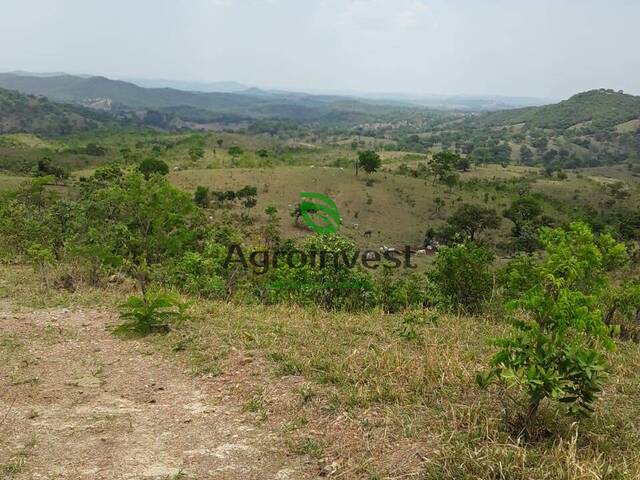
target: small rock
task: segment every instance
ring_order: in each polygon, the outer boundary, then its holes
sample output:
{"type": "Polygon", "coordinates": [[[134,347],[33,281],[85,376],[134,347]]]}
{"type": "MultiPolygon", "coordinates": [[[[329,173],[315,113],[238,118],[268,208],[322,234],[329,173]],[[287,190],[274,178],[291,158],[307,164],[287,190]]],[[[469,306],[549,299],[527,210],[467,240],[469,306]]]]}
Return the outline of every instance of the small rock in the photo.
{"type": "Polygon", "coordinates": [[[92,376],[93,377],[84,377],[80,379],[76,382],[77,386],[85,388],[95,388],[99,387],[102,383],[100,379],[92,376]]]}

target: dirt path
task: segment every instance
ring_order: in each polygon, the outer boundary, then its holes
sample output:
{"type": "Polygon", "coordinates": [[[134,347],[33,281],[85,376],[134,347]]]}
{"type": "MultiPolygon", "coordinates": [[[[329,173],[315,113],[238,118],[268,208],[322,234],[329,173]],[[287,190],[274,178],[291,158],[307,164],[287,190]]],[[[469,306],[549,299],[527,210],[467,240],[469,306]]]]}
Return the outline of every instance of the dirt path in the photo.
{"type": "Polygon", "coordinates": [[[240,401],[229,395],[215,397],[207,394],[207,379],[197,379],[151,351],[144,342],[116,340],[105,329],[116,320],[110,312],[95,310],[54,310],[17,314],[0,310],[0,479],[243,479],[263,479],[294,480],[310,478],[301,459],[287,456],[276,434],[266,426],[253,424],[241,410],[240,401]]]}

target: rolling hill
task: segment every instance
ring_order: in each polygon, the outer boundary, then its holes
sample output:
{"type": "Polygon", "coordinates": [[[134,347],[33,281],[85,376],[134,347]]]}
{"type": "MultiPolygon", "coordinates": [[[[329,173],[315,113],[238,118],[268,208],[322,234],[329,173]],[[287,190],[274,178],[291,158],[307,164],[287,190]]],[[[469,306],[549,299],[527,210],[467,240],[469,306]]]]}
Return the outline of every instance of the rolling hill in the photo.
{"type": "Polygon", "coordinates": [[[59,135],[69,133],[73,131],[94,129],[115,122],[111,116],[79,106],[52,102],[43,97],[21,94],[17,92],[0,88],[0,134],[21,132],[51,135],[59,135]]]}
{"type": "Polygon", "coordinates": [[[594,128],[609,128],[628,121],[640,118],[640,96],[634,96],[606,89],[600,89],[580,93],[556,104],[537,107],[530,107],[491,113],[478,118],[475,122],[484,126],[498,126],[519,124],[523,123],[530,127],[556,129],[563,130],[576,125],[589,122],[594,128]]]}

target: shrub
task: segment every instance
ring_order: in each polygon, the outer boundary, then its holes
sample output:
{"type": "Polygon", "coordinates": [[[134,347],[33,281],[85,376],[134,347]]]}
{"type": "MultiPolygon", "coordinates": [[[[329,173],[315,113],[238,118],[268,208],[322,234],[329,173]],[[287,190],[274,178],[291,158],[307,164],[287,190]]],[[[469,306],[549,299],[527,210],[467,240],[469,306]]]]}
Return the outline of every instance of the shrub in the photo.
{"type": "Polygon", "coordinates": [[[398,329],[398,333],[403,339],[408,341],[421,340],[422,336],[419,328],[425,325],[432,325],[437,326],[438,322],[438,315],[430,314],[425,311],[412,311],[414,312],[409,312],[404,315],[401,327],[398,329]]]}
{"type": "MultiPolygon", "coordinates": [[[[358,261],[355,257],[358,253],[353,242],[336,234],[310,236],[301,246],[300,250],[309,260],[306,266],[292,268],[283,261],[271,271],[266,281],[266,299],[270,302],[293,302],[305,305],[315,304],[328,309],[359,310],[369,308],[375,305],[377,296],[376,286],[371,277],[365,272],[346,266],[344,262],[358,261]],[[315,258],[315,266],[309,265],[310,258],[315,258]],[[320,260],[324,257],[325,261],[320,260]]],[[[282,258],[286,258],[287,252],[283,252],[282,258]]]]}
{"type": "Polygon", "coordinates": [[[495,255],[485,247],[470,242],[449,247],[444,247],[440,249],[436,257],[433,270],[428,274],[430,290],[429,294],[433,302],[442,307],[447,308],[460,309],[474,313],[480,311],[492,292],[493,279],[490,269],[495,255]]]}
{"type": "Polygon", "coordinates": [[[208,208],[210,201],[210,193],[208,188],[201,186],[197,186],[194,195],[194,202],[202,208],[208,208]]]}
{"type": "Polygon", "coordinates": [[[65,170],[59,166],[53,165],[50,159],[46,157],[38,161],[37,168],[35,169],[34,176],[45,177],[52,176],[59,180],[65,179],[69,177],[69,173],[65,170]]]}
{"type": "Polygon", "coordinates": [[[420,273],[413,273],[409,275],[402,275],[398,277],[394,277],[386,271],[379,282],[378,295],[377,303],[387,312],[393,313],[410,308],[422,307],[427,301],[427,279],[425,275],[420,273]]]}
{"type": "Polygon", "coordinates": [[[243,154],[243,149],[238,146],[231,146],[228,150],[229,155],[230,155],[233,157],[237,157],[243,154]]]}
{"type": "Polygon", "coordinates": [[[147,181],[137,172],[130,172],[114,183],[96,184],[94,188],[89,188],[80,200],[81,224],[73,239],[76,253],[104,265],[126,269],[136,280],[143,295],[154,267],[174,261],[182,256],[183,252],[195,250],[202,240],[205,230],[201,213],[188,195],[170,185],[164,177],[153,176],[147,181]]]}
{"type": "Polygon", "coordinates": [[[536,264],[528,263],[529,271],[523,262],[513,271],[520,271],[528,280],[523,282],[521,276],[512,275],[514,291],[522,291],[520,297],[507,303],[507,308],[516,313],[513,323],[515,330],[512,335],[495,341],[500,350],[492,359],[492,368],[486,375],[478,375],[477,381],[483,388],[495,382],[502,388],[501,398],[519,413],[509,421],[519,434],[528,434],[541,404],[547,400],[560,401],[572,415],[587,415],[601,390],[606,376],[606,361],[599,348],[614,349],[612,335],[616,329],[605,324],[599,302],[610,287],[606,272],[625,262],[626,254],[623,244],[617,244],[608,234],[596,239],[589,227],[582,223],[573,223],[568,230],[545,228],[541,230],[540,240],[546,252],[544,260],[536,264]]]}
{"type": "Polygon", "coordinates": [[[375,152],[371,150],[367,150],[358,153],[357,166],[361,167],[367,173],[372,173],[376,171],[380,168],[381,164],[381,159],[379,155],[375,152]]]}
{"type": "Polygon", "coordinates": [[[199,295],[210,298],[221,298],[225,296],[227,288],[227,273],[223,267],[223,263],[227,253],[226,248],[222,245],[211,241],[201,253],[191,251],[187,252],[171,267],[167,283],[178,287],[184,292],[195,295],[199,295]]]}
{"type": "Polygon", "coordinates": [[[475,240],[477,235],[487,229],[497,229],[500,225],[500,219],[497,213],[494,209],[486,207],[470,204],[462,204],[449,218],[447,222],[455,231],[460,232],[467,236],[472,240],[475,240]]]}

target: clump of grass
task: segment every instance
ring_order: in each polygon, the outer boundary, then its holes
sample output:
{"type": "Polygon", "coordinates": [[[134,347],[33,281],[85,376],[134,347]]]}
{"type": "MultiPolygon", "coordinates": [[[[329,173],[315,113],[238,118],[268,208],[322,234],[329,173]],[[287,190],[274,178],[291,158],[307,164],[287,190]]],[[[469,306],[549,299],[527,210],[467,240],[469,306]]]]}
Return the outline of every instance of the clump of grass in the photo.
{"type": "Polygon", "coordinates": [[[293,448],[294,453],[302,455],[307,455],[313,458],[317,459],[321,457],[323,453],[323,448],[321,444],[318,440],[314,438],[309,437],[303,439],[296,445],[293,448]]]}
{"type": "Polygon", "coordinates": [[[243,405],[242,412],[256,414],[261,421],[265,421],[267,418],[267,411],[266,407],[264,403],[263,392],[259,390],[243,405]]]}
{"type": "Polygon", "coordinates": [[[3,480],[11,480],[15,477],[22,472],[26,464],[26,460],[24,456],[18,456],[18,457],[5,464],[0,465],[0,477],[3,480]]]}

